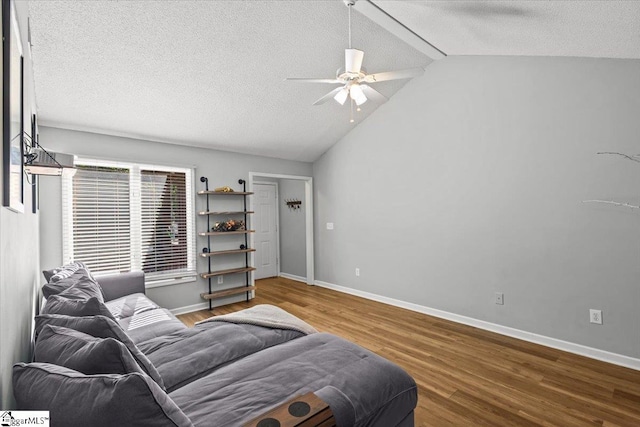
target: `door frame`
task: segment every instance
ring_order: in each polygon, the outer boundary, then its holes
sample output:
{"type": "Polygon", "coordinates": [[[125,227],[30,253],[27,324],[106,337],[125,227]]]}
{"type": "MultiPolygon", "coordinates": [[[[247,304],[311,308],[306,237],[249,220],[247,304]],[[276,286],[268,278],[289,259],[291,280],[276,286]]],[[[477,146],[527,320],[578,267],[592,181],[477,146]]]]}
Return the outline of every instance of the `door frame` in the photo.
{"type": "MultiPolygon", "coordinates": [[[[305,197],[304,201],[305,213],[306,237],[306,282],[309,286],[314,284],[314,252],[313,229],[313,178],[308,176],[304,176],[281,174],[266,173],[260,172],[249,172],[249,178],[248,182],[249,186],[248,192],[253,192],[254,183],[259,183],[261,178],[265,178],[286,179],[304,181],[305,185],[305,197]]],[[[254,236],[250,233],[250,242],[252,249],[254,246],[254,236]]],[[[251,210],[253,210],[253,197],[249,197],[251,210]]],[[[251,255],[252,266],[255,260],[253,252],[251,255]]],[[[280,263],[278,263],[278,274],[280,274],[280,263]]],[[[276,212],[278,215],[279,210],[277,205],[276,212]]],[[[255,283],[252,274],[252,284],[255,283]]],[[[278,231],[278,240],[279,238],[280,228],[278,231]]],[[[279,204],[279,198],[276,203],[279,204]]]]}
{"type": "MultiPolygon", "coordinates": [[[[275,187],[275,212],[276,234],[276,246],[275,250],[276,256],[276,277],[280,277],[280,238],[279,205],[279,189],[278,182],[274,181],[262,181],[254,180],[249,187],[249,192],[254,192],[254,185],[270,185],[275,187]]],[[[250,233],[250,247],[254,248],[255,233],[250,233]]],[[[252,202],[249,210],[254,211],[255,204],[252,202]]],[[[251,256],[254,257],[255,253],[251,253],[251,256]]],[[[254,262],[250,265],[256,266],[254,262]]],[[[250,219],[254,219],[253,215],[250,219]]],[[[255,228],[252,224],[251,228],[255,228]]],[[[251,260],[255,262],[255,258],[251,260]]]]}

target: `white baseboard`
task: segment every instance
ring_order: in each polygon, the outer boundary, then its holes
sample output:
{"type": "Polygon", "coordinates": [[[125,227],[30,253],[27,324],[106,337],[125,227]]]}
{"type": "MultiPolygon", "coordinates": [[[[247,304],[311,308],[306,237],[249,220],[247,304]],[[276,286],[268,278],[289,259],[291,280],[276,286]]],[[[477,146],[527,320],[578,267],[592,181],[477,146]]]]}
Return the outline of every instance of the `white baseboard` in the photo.
{"type": "MultiPolygon", "coordinates": [[[[203,310],[209,308],[208,302],[203,302],[196,304],[170,309],[169,311],[173,314],[177,316],[178,315],[186,314],[191,312],[203,310]]],[[[213,301],[212,306],[213,308],[224,305],[242,301],[245,299],[240,299],[236,296],[229,296],[228,298],[236,298],[237,301],[225,302],[213,301]]],[[[251,300],[255,297],[254,291],[251,291],[251,300]]]]}
{"type": "Polygon", "coordinates": [[[307,279],[306,277],[303,277],[287,273],[280,272],[278,276],[282,277],[296,281],[303,282],[301,283],[306,283],[307,279]]]}
{"type": "Polygon", "coordinates": [[[200,303],[192,305],[170,309],[169,311],[173,314],[177,316],[178,315],[184,314],[209,308],[209,306],[207,302],[202,302],[204,303],[200,303]]]}
{"type": "Polygon", "coordinates": [[[640,370],[640,359],[635,358],[553,338],[464,316],[420,305],[399,300],[322,281],[316,280],[315,284],[322,287],[395,306],[474,327],[553,348],[636,370],[640,370]]]}

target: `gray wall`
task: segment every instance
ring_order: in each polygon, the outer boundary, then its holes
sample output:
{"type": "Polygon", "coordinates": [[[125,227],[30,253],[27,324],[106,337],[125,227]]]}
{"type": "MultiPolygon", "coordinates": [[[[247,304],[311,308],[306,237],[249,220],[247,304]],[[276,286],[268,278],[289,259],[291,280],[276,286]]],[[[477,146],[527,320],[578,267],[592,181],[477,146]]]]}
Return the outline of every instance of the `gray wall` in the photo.
{"type": "Polygon", "coordinates": [[[280,272],[306,278],[306,228],[305,224],[306,210],[304,206],[305,196],[305,182],[296,180],[284,179],[279,179],[279,186],[280,240],[280,272]],[[294,210],[290,209],[286,204],[286,199],[295,199],[303,202],[300,209],[294,210]]]}
{"type": "MultiPolygon", "coordinates": [[[[89,158],[107,159],[152,164],[196,167],[196,190],[201,190],[205,188],[199,180],[200,175],[208,177],[210,189],[220,186],[228,185],[238,190],[237,179],[242,178],[246,180],[250,171],[257,172],[302,175],[311,175],[312,164],[283,160],[139,140],[92,133],[80,132],[54,128],[41,128],[41,142],[44,148],[89,158]]],[[[41,190],[41,264],[44,269],[59,265],[62,261],[61,210],[61,180],[53,180],[43,183],[41,190]]],[[[198,296],[207,289],[206,281],[199,278],[197,282],[149,289],[147,293],[154,301],[166,308],[180,308],[205,302],[198,296]]],[[[216,260],[217,269],[238,266],[239,256],[218,256],[216,260]]],[[[243,275],[224,276],[224,287],[242,283],[243,275]]],[[[214,301],[215,305],[225,304],[242,299],[242,295],[214,301]]],[[[197,232],[206,229],[206,217],[197,217],[196,224],[197,232]]],[[[196,211],[205,210],[205,197],[196,196],[196,211]]],[[[198,236],[196,246],[198,254],[206,245],[206,239],[198,236]]],[[[197,265],[199,273],[206,271],[206,260],[198,257],[197,265]]],[[[211,198],[212,208],[224,202],[219,198],[211,198]]],[[[229,245],[220,239],[212,244],[229,245]]]]}
{"type": "MultiPolygon", "coordinates": [[[[31,188],[25,180],[25,200],[24,213],[18,213],[0,207],[0,409],[14,408],[14,403],[11,381],[11,370],[14,363],[21,361],[30,361],[32,352],[31,342],[33,318],[37,301],[38,288],[39,244],[38,214],[32,214],[31,197],[31,188]]],[[[25,69],[24,78],[24,116],[25,130],[31,134],[31,114],[35,112],[31,58],[27,40],[27,29],[28,7],[27,2],[15,2],[21,35],[25,69]]]]}
{"type": "Polygon", "coordinates": [[[640,152],[640,61],[568,58],[497,57],[448,57],[429,66],[423,76],[411,82],[314,163],[316,219],[316,279],[632,357],[640,357],[640,258],[640,212],[607,205],[582,204],[584,199],[613,199],[638,204],[640,165],[616,156],[595,155],[597,151],[640,152]],[[589,324],[588,308],[603,309],[604,326],[589,324]],[[504,306],[494,304],[494,292],[504,292],[504,306]],[[326,222],[336,223],[333,231],[326,230],[326,222]],[[361,277],[354,276],[355,267],[361,268],[361,277]]]}

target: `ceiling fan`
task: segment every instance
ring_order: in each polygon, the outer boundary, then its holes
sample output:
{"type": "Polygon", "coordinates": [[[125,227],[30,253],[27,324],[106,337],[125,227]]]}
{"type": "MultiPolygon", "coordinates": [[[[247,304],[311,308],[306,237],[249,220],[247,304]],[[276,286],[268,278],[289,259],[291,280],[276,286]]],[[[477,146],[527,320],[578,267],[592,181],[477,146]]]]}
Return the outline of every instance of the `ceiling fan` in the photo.
{"type": "Polygon", "coordinates": [[[313,103],[313,105],[322,105],[332,98],[342,106],[350,96],[352,102],[359,106],[369,99],[379,102],[385,102],[387,98],[369,85],[378,82],[411,78],[421,75],[425,70],[421,68],[415,68],[371,74],[367,74],[362,66],[364,55],[363,51],[351,47],[351,8],[357,0],[343,0],[349,11],[349,48],[345,50],[345,66],[337,71],[335,79],[312,78],[289,78],[285,80],[314,83],[340,84],[340,86],[334,89],[313,103]]]}

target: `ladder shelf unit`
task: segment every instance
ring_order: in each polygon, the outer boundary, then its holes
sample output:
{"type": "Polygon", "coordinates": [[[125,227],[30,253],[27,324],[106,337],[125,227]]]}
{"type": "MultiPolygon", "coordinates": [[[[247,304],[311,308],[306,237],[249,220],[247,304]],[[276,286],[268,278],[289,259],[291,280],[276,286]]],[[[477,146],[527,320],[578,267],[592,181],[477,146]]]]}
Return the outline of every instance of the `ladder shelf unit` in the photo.
{"type": "Polygon", "coordinates": [[[247,210],[247,198],[254,193],[246,192],[246,182],[243,178],[237,181],[242,185],[242,191],[221,191],[209,190],[208,178],[201,176],[200,181],[205,184],[205,190],[196,192],[198,195],[206,197],[206,210],[198,212],[198,216],[207,216],[207,230],[198,232],[199,236],[206,237],[208,245],[201,250],[200,257],[207,259],[207,271],[199,275],[208,281],[208,293],[202,293],[201,297],[209,302],[209,310],[212,310],[212,300],[245,293],[247,303],[250,297],[250,292],[255,291],[256,287],[251,284],[250,273],[256,269],[250,265],[249,256],[256,249],[248,247],[248,234],[255,231],[246,229],[247,216],[255,212],[247,210]],[[244,229],[228,231],[212,231],[212,217],[227,215],[242,216],[244,221],[244,229]],[[210,206],[210,198],[219,196],[233,196],[242,198],[242,210],[212,210],[210,206]],[[223,255],[236,255],[244,253],[244,262],[242,266],[232,268],[216,269],[212,266],[214,256],[223,255]],[[231,274],[244,274],[244,285],[224,289],[214,290],[213,278],[231,274]],[[212,250],[212,238],[217,238],[221,236],[243,236],[244,243],[239,245],[237,249],[212,250]]]}

